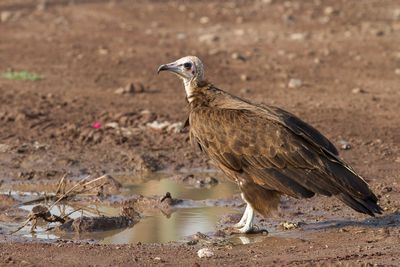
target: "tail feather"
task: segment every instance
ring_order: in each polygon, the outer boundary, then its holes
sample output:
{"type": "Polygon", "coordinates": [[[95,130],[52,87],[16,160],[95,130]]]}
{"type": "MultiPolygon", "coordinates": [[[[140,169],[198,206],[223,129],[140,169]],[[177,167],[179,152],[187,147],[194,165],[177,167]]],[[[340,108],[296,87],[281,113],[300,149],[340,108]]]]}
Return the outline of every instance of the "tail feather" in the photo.
{"type": "Polygon", "coordinates": [[[327,165],[328,169],[332,175],[338,183],[339,187],[341,188],[340,193],[335,194],[338,199],[339,199],[352,208],[356,211],[373,216],[376,214],[381,214],[383,210],[378,204],[378,200],[374,193],[370,189],[368,185],[363,178],[358,175],[349,167],[343,162],[329,161],[327,165]]]}
{"type": "Polygon", "coordinates": [[[361,199],[357,199],[348,194],[344,193],[339,194],[335,196],[342,201],[356,211],[362,213],[367,214],[374,217],[376,212],[377,215],[378,214],[382,214],[382,208],[371,198],[361,199]]]}

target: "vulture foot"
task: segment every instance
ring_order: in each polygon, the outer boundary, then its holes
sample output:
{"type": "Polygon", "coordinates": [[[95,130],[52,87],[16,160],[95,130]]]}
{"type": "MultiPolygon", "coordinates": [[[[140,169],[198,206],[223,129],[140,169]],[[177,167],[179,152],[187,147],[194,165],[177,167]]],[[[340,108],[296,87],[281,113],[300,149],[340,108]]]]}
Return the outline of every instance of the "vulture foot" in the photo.
{"type": "Polygon", "coordinates": [[[245,211],[241,219],[241,220],[234,226],[240,229],[237,230],[241,233],[248,233],[253,232],[254,228],[253,230],[254,213],[254,209],[250,206],[252,205],[247,204],[245,211]]]}

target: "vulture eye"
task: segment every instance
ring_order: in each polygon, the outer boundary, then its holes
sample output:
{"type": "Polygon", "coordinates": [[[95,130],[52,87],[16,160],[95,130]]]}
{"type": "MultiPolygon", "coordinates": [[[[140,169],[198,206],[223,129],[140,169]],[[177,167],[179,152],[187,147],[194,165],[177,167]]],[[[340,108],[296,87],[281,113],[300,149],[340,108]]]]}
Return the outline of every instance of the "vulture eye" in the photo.
{"type": "Polygon", "coordinates": [[[188,62],[184,63],[183,65],[185,69],[190,70],[192,66],[192,63],[188,62]]]}

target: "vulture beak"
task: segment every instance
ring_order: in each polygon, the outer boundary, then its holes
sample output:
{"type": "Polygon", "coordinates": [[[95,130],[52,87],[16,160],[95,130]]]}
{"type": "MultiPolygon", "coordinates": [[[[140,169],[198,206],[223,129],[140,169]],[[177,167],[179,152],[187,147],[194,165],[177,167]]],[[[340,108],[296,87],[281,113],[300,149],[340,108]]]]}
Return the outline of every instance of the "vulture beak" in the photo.
{"type": "Polygon", "coordinates": [[[181,74],[181,70],[178,65],[174,62],[173,63],[165,64],[164,64],[160,66],[159,67],[157,71],[157,75],[158,74],[162,71],[168,71],[173,72],[179,75],[181,74]]]}
{"type": "Polygon", "coordinates": [[[162,71],[164,71],[168,70],[168,65],[166,64],[164,64],[160,66],[159,67],[157,71],[157,75],[158,74],[162,71]]]}

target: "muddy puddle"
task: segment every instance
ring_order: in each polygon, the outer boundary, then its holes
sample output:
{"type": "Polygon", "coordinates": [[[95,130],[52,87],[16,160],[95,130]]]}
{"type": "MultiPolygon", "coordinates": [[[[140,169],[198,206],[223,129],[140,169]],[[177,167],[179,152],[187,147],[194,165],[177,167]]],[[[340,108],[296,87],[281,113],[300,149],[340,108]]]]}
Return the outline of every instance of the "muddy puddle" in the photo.
{"type": "MultiPolygon", "coordinates": [[[[142,196],[151,200],[148,204],[140,205],[140,218],[127,226],[104,231],[94,231],[77,233],[73,231],[58,231],[55,223],[42,221],[38,222],[35,233],[31,233],[31,223],[13,235],[46,240],[62,239],[73,240],[86,240],[91,242],[109,244],[152,243],[164,243],[172,241],[187,242],[192,236],[198,232],[211,235],[216,232],[216,227],[223,216],[241,213],[241,202],[237,195],[238,191],[236,185],[224,179],[219,178],[210,180],[210,173],[206,174],[198,174],[194,177],[178,177],[165,174],[159,174],[137,179],[129,177],[117,177],[122,186],[117,194],[110,195],[109,199],[105,201],[78,200],[63,202],[53,206],[49,211],[53,216],[63,216],[67,214],[70,219],[105,217],[112,218],[121,214],[121,208],[114,203],[129,202],[132,196],[142,196]],[[166,194],[168,191],[176,202],[171,209],[164,210],[152,207],[153,199],[158,203],[158,199],[166,194]]],[[[18,184],[2,186],[1,194],[12,198],[20,203],[29,201],[45,194],[51,197],[56,185],[18,184]]],[[[240,236],[228,237],[233,243],[244,244],[258,241],[262,236],[254,235],[250,237],[240,236]]],[[[39,203],[28,203],[24,205],[18,204],[13,204],[13,208],[28,214],[39,203]]],[[[0,222],[0,226],[5,233],[16,229],[22,223],[10,222],[0,222]]]]}

